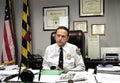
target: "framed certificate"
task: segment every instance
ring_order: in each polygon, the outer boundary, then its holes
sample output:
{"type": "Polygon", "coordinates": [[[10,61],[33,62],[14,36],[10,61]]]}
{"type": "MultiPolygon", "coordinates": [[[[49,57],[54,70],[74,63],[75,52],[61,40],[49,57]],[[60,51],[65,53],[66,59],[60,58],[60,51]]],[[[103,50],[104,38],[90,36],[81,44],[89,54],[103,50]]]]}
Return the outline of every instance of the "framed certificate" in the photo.
{"type": "Polygon", "coordinates": [[[79,13],[80,17],[85,16],[104,16],[104,0],[79,0],[79,13]]]}
{"type": "Polygon", "coordinates": [[[92,24],[91,27],[91,34],[94,35],[100,35],[104,36],[105,34],[105,24],[92,24]]]}
{"type": "Polygon", "coordinates": [[[56,28],[60,26],[64,26],[68,28],[69,28],[69,6],[57,6],[53,7],[44,7],[43,10],[43,19],[44,17],[43,21],[44,19],[43,24],[43,30],[47,31],[51,30],[55,30],[56,28]]]}
{"type": "Polygon", "coordinates": [[[86,21],[74,21],[73,24],[73,29],[76,30],[82,30],[84,32],[88,32],[88,21],[84,20],[86,21]]]}

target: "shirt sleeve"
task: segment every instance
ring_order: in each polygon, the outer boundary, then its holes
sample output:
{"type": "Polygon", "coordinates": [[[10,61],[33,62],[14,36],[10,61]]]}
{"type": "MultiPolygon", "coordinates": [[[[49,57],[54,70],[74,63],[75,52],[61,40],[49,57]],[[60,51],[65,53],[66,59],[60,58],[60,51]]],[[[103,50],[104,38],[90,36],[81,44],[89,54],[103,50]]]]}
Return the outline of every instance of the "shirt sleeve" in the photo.
{"type": "Polygon", "coordinates": [[[79,70],[84,71],[85,69],[85,67],[82,55],[81,54],[79,55],[76,51],[75,49],[75,57],[74,55],[75,61],[75,68],[72,69],[75,70],[79,70]]]}
{"type": "Polygon", "coordinates": [[[47,47],[44,54],[43,61],[43,69],[50,69],[50,68],[47,61],[49,51],[48,53],[48,49],[50,48],[47,47]]]}
{"type": "Polygon", "coordinates": [[[72,69],[74,70],[79,70],[84,71],[85,69],[84,61],[83,60],[82,55],[75,55],[77,56],[76,59],[75,64],[75,68],[72,69]]]}

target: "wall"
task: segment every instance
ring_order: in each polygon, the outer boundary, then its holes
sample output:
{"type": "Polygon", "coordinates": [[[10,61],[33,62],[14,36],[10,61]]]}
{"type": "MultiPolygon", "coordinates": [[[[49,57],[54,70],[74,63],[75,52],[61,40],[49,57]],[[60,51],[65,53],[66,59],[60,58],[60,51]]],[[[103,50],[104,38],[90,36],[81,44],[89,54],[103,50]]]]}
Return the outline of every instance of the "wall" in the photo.
{"type": "MultiPolygon", "coordinates": [[[[73,21],[77,21],[86,20],[88,21],[88,33],[85,33],[86,37],[86,50],[87,48],[87,38],[91,33],[91,24],[106,24],[105,36],[101,36],[100,39],[100,45],[101,47],[105,46],[112,47],[110,46],[116,47],[120,47],[120,37],[119,39],[120,32],[119,34],[120,28],[120,15],[119,17],[120,9],[120,0],[105,0],[105,16],[103,17],[79,17],[79,11],[78,0],[30,0],[31,23],[32,33],[32,43],[33,53],[37,53],[43,55],[44,53],[45,48],[50,44],[50,33],[53,31],[43,31],[43,11],[43,7],[54,6],[58,6],[69,5],[70,7],[70,28],[72,31],[73,27],[73,21]]],[[[15,12],[14,16],[15,22],[15,30],[17,38],[18,52],[18,56],[20,56],[21,52],[21,30],[22,24],[21,26],[22,20],[22,0],[13,0],[14,12],[15,12]]],[[[4,14],[5,0],[0,0],[0,46],[1,44],[0,51],[2,47],[3,29],[4,14]]]]}

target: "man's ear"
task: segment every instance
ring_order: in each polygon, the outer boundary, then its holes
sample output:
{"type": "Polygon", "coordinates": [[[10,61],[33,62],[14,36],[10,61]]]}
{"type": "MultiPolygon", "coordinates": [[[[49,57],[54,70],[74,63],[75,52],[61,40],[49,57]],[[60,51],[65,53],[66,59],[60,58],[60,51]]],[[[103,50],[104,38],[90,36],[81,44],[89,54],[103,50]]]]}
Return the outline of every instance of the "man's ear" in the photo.
{"type": "Polygon", "coordinates": [[[54,35],[54,39],[56,40],[56,32],[54,35]]]}
{"type": "Polygon", "coordinates": [[[69,36],[68,35],[67,42],[69,40],[69,36]]]}

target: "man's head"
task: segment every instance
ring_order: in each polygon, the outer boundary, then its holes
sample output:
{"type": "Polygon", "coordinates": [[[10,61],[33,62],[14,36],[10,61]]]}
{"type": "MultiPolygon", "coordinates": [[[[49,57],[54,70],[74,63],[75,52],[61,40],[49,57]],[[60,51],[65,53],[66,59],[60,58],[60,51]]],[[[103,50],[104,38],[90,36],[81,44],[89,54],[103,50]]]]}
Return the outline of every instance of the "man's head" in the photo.
{"type": "Polygon", "coordinates": [[[55,39],[57,44],[60,46],[58,47],[63,47],[65,45],[69,38],[69,30],[65,27],[63,26],[61,26],[57,28],[56,31],[55,39]]]}

